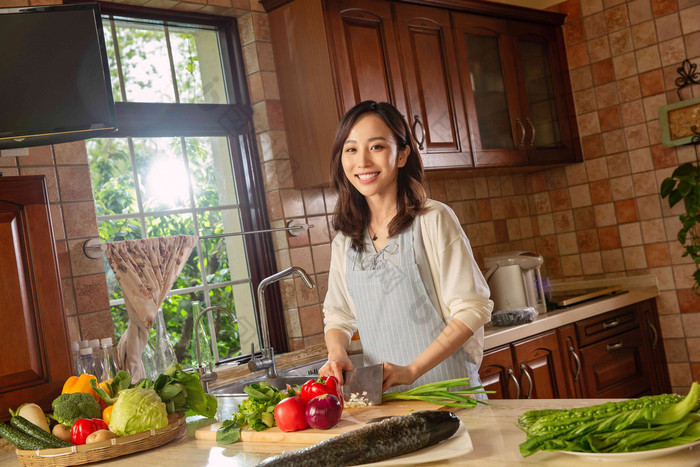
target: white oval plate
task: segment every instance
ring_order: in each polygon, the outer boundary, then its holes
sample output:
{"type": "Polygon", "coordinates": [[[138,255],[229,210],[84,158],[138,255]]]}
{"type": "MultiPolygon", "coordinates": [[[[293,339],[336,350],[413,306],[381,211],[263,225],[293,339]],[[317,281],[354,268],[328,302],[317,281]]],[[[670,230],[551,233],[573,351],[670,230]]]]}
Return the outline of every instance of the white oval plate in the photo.
{"type": "Polygon", "coordinates": [[[682,445],[659,449],[642,451],[615,453],[596,453],[565,451],[552,451],[567,454],[582,457],[592,460],[603,461],[635,461],[656,458],[687,449],[700,444],[700,440],[694,442],[682,445]]]}
{"type": "Polygon", "coordinates": [[[407,454],[382,461],[368,464],[362,464],[362,467],[370,467],[406,465],[411,465],[444,460],[467,454],[473,451],[473,447],[471,439],[465,426],[460,419],[460,426],[453,436],[446,440],[438,444],[407,454]]]}

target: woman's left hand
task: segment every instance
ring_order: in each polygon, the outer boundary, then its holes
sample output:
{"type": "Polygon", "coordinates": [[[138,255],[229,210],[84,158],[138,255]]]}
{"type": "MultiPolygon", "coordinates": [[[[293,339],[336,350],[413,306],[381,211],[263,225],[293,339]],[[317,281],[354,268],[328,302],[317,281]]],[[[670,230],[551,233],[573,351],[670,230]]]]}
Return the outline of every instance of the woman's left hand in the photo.
{"type": "Polygon", "coordinates": [[[383,392],[389,389],[390,387],[398,385],[406,385],[411,384],[418,378],[411,366],[404,366],[393,364],[389,362],[381,362],[383,365],[383,386],[382,390],[383,392]]]}

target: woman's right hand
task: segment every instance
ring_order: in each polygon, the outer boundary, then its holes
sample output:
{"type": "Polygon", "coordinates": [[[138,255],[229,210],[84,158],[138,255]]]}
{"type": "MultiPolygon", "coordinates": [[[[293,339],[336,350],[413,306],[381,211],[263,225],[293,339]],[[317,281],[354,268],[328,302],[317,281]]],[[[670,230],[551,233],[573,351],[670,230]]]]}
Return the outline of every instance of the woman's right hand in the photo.
{"type": "Polygon", "coordinates": [[[354,367],[346,353],[343,355],[333,356],[329,355],[328,360],[319,370],[319,375],[323,377],[335,376],[339,380],[340,385],[344,385],[343,374],[343,370],[352,370],[354,367]]]}

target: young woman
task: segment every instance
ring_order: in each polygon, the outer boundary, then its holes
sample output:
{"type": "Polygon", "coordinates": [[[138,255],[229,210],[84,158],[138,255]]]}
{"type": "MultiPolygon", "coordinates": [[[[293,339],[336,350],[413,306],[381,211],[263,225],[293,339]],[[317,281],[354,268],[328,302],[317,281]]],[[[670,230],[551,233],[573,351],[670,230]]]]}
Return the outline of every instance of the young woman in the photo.
{"type": "Polygon", "coordinates": [[[404,118],[391,104],[365,101],[352,108],[340,123],[334,144],[331,164],[332,178],[339,195],[332,226],[338,233],[333,241],[328,290],[324,303],[325,340],[328,351],[328,361],[319,372],[323,376],[335,375],[342,383],[342,371],[354,368],[346,352],[352,335],[359,330],[365,366],[384,362],[384,390],[400,385],[413,387],[427,383],[462,377],[471,377],[470,386],[481,385],[478,372],[483,353],[483,325],[489,321],[493,305],[489,298],[489,289],[473,257],[468,240],[453,211],[446,205],[426,198],[422,183],[424,174],[421,160],[404,118]]]}

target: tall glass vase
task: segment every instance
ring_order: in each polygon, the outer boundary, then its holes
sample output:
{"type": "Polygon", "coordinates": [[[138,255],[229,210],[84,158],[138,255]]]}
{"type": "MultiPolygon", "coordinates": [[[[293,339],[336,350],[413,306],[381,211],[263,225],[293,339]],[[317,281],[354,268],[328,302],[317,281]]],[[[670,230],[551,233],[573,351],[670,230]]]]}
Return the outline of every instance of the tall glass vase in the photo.
{"type": "Polygon", "coordinates": [[[153,349],[154,353],[154,370],[156,375],[164,373],[170,364],[177,362],[175,352],[168,336],[164,319],[162,308],[159,308],[156,315],[156,319],[154,325],[156,333],[153,349]]]}

